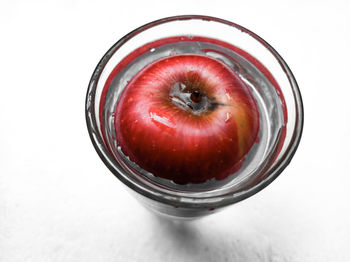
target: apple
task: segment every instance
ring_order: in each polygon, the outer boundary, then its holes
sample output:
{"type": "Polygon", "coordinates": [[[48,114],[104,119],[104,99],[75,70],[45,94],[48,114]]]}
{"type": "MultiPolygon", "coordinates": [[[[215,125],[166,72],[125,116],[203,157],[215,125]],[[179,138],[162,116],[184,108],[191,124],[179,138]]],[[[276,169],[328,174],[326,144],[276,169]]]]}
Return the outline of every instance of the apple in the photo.
{"type": "Polygon", "coordinates": [[[160,59],[151,63],[137,73],[126,86],[121,95],[117,104],[115,114],[115,126],[117,142],[124,154],[140,167],[158,177],[171,180],[178,184],[195,183],[201,183],[213,178],[220,180],[225,178],[239,169],[246,155],[257,139],[259,128],[259,114],[256,102],[248,87],[232,69],[219,60],[207,56],[206,55],[176,55],[160,59]]]}

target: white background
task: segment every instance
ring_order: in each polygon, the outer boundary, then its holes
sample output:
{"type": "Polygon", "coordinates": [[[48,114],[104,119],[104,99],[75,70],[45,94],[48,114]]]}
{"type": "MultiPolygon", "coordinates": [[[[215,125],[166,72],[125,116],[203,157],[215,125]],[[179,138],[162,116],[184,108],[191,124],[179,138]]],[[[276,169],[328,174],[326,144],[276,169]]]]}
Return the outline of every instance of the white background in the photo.
{"type": "Polygon", "coordinates": [[[350,185],[350,137],[350,68],[350,1],[192,1],[188,0],[166,1],[97,1],[19,1],[1,0],[0,5],[0,262],[29,261],[94,261],[271,261],[275,262],[318,261],[350,261],[350,185]],[[199,14],[215,16],[233,21],[246,27],[261,36],[277,49],[293,71],[303,95],[305,110],[305,128],[300,146],[292,162],[279,178],[258,194],[215,215],[189,223],[175,223],[158,219],[138,204],[104,165],[94,150],[87,133],[84,114],[85,95],[90,77],[100,58],[117,40],[136,27],[159,18],[180,14],[199,14]]]}

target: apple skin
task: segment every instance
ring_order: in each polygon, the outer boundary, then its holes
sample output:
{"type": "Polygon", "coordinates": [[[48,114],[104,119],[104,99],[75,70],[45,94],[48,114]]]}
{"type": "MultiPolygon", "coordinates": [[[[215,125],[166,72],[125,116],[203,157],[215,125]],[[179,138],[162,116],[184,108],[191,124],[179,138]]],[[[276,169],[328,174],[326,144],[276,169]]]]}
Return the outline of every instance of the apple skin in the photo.
{"type": "Polygon", "coordinates": [[[259,113],[256,103],[249,89],[234,71],[222,62],[216,59],[201,55],[177,55],[158,60],[149,64],[134,76],[124,89],[117,104],[115,112],[115,126],[117,142],[126,156],[140,167],[158,177],[171,180],[178,184],[195,183],[201,183],[213,178],[220,180],[225,178],[239,169],[247,153],[256,141],[259,130],[259,113]]]}

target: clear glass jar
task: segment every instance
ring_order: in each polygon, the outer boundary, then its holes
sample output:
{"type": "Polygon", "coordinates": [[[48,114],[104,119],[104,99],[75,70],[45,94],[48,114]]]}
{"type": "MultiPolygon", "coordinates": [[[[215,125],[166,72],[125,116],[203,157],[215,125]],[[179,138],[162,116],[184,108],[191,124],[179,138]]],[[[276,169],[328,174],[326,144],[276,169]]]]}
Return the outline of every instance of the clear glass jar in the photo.
{"type": "Polygon", "coordinates": [[[139,201],[151,210],[159,214],[175,218],[190,219],[210,214],[253,195],[268,185],[281,173],[291,160],[298,146],[301,137],[303,125],[303,109],[301,95],[292,73],[282,58],[270,45],[257,35],[241,26],[218,18],[192,15],[171,17],[158,20],[140,27],[126,35],[110,48],[98,64],[90,80],[86,100],[86,118],[88,130],[93,144],[100,157],[113,174],[126,185],[139,201]],[[151,62],[164,57],[181,54],[194,54],[205,54],[220,60],[232,68],[240,76],[250,89],[259,106],[260,116],[260,125],[259,142],[254,145],[254,153],[249,153],[241,169],[223,181],[214,181],[198,184],[177,185],[163,179],[156,178],[138,167],[127,162],[115,140],[115,131],[113,123],[116,103],[127,83],[137,72],[151,62]]]}

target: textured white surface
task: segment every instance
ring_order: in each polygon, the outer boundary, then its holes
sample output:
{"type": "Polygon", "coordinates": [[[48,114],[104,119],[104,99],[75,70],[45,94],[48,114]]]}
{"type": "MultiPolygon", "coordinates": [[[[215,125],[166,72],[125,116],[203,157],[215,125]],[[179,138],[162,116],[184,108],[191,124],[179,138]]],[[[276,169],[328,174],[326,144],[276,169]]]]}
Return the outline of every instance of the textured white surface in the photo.
{"type": "Polygon", "coordinates": [[[350,261],[348,250],[350,244],[349,171],[350,125],[349,88],[350,4],[346,1],[203,1],[81,1],[17,1],[0,2],[0,80],[0,262],[47,261],[248,261],[292,262],[301,261],[350,261]],[[305,108],[305,129],[299,149],[292,162],[281,176],[268,187],[253,197],[212,216],[189,223],[176,223],[158,219],[141,207],[128,193],[123,186],[105,167],[93,149],[85,127],[84,102],[88,81],[98,61],[110,46],[129,31],[147,22],[166,16],[191,13],[216,16],[239,23],[260,35],[276,48],[292,69],[302,92],[305,108]]]}

